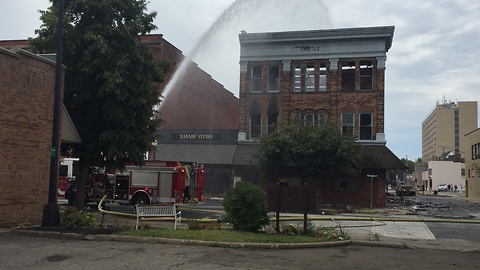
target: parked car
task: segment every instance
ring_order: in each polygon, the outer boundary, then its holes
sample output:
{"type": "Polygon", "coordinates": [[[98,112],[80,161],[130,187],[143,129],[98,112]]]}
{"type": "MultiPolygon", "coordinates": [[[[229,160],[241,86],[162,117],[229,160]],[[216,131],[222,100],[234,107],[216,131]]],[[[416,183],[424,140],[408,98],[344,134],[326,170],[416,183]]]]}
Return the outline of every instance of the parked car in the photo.
{"type": "Polygon", "coordinates": [[[441,185],[437,185],[437,191],[447,191],[448,189],[448,185],[446,184],[439,184],[441,185]]]}

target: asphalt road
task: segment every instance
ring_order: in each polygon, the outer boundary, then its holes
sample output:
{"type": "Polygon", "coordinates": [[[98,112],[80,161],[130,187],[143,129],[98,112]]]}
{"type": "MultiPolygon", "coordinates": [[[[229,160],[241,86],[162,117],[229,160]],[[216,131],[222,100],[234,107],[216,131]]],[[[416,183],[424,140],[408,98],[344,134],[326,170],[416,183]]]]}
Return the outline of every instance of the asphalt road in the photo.
{"type": "Polygon", "coordinates": [[[338,247],[303,249],[239,249],[197,246],[119,242],[90,241],[86,240],[70,240],[2,235],[0,239],[0,269],[11,270],[16,269],[61,270],[94,269],[168,269],[172,270],[235,269],[384,269],[480,269],[480,256],[476,253],[461,252],[457,251],[404,249],[380,247],[358,246],[353,245],[338,247]]]}

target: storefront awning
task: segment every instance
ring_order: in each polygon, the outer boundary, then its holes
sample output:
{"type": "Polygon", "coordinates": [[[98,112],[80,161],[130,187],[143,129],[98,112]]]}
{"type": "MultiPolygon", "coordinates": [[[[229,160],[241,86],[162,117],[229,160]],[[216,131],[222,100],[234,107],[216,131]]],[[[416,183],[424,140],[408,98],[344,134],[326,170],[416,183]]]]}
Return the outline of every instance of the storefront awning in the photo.
{"type": "Polygon", "coordinates": [[[235,154],[236,145],[229,145],[185,144],[158,144],[154,159],[157,160],[167,160],[185,162],[194,162],[206,164],[231,165],[235,154]]]}

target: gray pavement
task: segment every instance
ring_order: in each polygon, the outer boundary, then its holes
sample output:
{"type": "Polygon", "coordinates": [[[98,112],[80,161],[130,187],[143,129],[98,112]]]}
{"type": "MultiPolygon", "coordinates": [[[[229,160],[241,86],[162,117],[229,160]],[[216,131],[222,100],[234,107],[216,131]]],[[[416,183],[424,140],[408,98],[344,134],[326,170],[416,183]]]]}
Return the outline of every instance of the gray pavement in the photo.
{"type": "MultiPolygon", "coordinates": [[[[315,226],[334,227],[343,230],[351,239],[335,243],[297,244],[276,245],[254,244],[216,243],[216,246],[232,247],[273,248],[286,248],[329,247],[333,245],[354,245],[388,247],[419,249],[450,250],[455,251],[480,253],[480,242],[457,239],[437,239],[424,222],[466,222],[480,224],[480,219],[468,220],[449,219],[434,217],[427,217],[415,215],[411,215],[411,207],[393,209],[359,209],[356,213],[323,215],[309,215],[308,217],[315,226]]],[[[3,228],[0,232],[0,236],[10,235],[41,236],[39,237],[82,239],[102,241],[150,242],[183,245],[213,245],[209,242],[168,239],[141,239],[129,237],[109,235],[81,235],[52,232],[3,228]]],[[[103,225],[109,226],[134,227],[137,220],[133,217],[108,214],[103,216],[103,225]]],[[[303,224],[302,215],[281,213],[281,219],[285,222],[303,224]]],[[[149,221],[149,225],[156,227],[173,227],[173,221],[149,221]]],[[[460,194],[454,194],[461,200],[467,199],[460,194]]],[[[187,227],[188,220],[183,220],[182,226],[187,227]]],[[[101,220],[99,212],[99,216],[98,220],[101,220]]]]}

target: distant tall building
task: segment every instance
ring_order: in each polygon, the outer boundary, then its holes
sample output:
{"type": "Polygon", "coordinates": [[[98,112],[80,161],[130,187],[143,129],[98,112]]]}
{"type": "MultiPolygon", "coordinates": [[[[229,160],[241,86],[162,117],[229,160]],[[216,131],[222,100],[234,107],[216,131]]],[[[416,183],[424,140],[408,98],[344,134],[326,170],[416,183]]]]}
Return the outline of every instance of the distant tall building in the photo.
{"type": "Polygon", "coordinates": [[[478,128],[478,118],[477,101],[470,101],[448,102],[444,100],[438,103],[433,111],[422,123],[422,161],[438,160],[443,153],[451,151],[464,157],[466,153],[469,153],[469,145],[466,144],[464,135],[478,128]]]}

